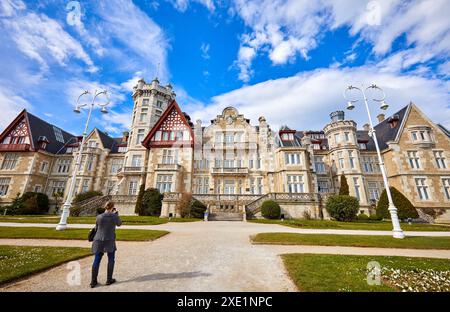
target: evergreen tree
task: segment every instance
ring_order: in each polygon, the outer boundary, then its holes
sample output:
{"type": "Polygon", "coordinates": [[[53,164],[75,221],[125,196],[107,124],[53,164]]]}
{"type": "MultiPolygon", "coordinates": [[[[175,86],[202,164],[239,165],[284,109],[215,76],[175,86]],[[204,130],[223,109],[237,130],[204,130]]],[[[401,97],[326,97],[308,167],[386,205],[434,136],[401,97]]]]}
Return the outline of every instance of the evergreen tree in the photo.
{"type": "Polygon", "coordinates": [[[143,214],[142,207],[142,203],[145,190],[145,186],[143,183],[140,187],[140,189],[137,198],[135,208],[135,213],[139,215],[141,215],[143,214]]]}
{"type": "MultiPolygon", "coordinates": [[[[397,209],[398,219],[404,220],[410,218],[418,218],[418,214],[415,208],[412,204],[407,197],[406,197],[399,191],[394,187],[390,187],[391,192],[394,204],[397,209]]],[[[386,190],[383,191],[378,202],[376,212],[377,216],[381,218],[390,219],[390,214],[388,208],[389,208],[389,204],[386,190]]]]}
{"type": "Polygon", "coordinates": [[[150,188],[150,189],[145,190],[142,201],[142,210],[141,208],[142,214],[140,215],[153,216],[160,216],[161,212],[162,202],[163,196],[159,191],[159,190],[154,188],[150,188]]]}
{"type": "Polygon", "coordinates": [[[342,175],[340,181],[340,186],[339,195],[349,195],[349,187],[345,175],[342,175]]]}

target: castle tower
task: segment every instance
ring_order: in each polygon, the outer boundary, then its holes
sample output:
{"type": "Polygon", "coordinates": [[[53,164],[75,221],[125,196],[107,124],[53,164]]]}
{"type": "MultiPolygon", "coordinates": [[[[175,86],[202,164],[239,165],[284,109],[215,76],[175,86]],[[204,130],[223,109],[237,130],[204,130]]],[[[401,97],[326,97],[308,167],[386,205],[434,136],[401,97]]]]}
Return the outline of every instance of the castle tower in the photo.
{"type": "Polygon", "coordinates": [[[156,77],[151,83],[146,83],[144,79],[140,79],[137,84],[133,89],[132,97],[134,102],[131,126],[128,141],[127,151],[125,155],[124,166],[119,174],[122,178],[119,194],[130,195],[136,195],[139,189],[140,184],[144,183],[145,179],[145,167],[147,154],[147,150],[141,143],[159,119],[170,103],[175,99],[176,95],[170,84],[163,86],[156,77]]]}
{"type": "Polygon", "coordinates": [[[342,111],[337,111],[330,114],[331,122],[324,127],[324,132],[329,144],[330,154],[330,161],[332,165],[332,171],[335,188],[338,189],[340,185],[340,177],[345,174],[349,187],[350,195],[359,199],[361,206],[368,206],[369,204],[366,191],[365,180],[363,177],[362,167],[360,161],[360,153],[357,136],[357,125],[355,121],[345,119],[345,113],[342,111]]]}

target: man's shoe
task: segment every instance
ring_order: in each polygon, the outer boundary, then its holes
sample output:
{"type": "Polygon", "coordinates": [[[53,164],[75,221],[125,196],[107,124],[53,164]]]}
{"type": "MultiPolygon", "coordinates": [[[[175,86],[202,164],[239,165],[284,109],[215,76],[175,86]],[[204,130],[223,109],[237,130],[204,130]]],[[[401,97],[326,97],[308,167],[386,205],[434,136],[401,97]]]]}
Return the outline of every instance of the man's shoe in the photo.
{"type": "Polygon", "coordinates": [[[116,279],[110,279],[112,280],[107,280],[106,285],[110,285],[116,282],[116,279]]]}

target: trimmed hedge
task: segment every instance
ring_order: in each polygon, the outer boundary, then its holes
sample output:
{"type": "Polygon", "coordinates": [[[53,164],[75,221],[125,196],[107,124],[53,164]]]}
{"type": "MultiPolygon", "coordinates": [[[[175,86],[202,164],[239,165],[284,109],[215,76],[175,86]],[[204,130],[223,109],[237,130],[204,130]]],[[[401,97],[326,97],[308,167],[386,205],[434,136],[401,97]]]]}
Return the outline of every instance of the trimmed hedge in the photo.
{"type": "MultiPolygon", "coordinates": [[[[410,218],[418,218],[419,216],[415,208],[409,200],[399,191],[394,187],[390,187],[391,192],[394,203],[397,209],[398,217],[399,219],[404,220],[410,218]]],[[[389,205],[386,190],[383,190],[378,203],[376,211],[377,217],[386,219],[390,219],[390,214],[388,210],[389,205]]]]}
{"type": "Polygon", "coordinates": [[[357,214],[359,210],[359,202],[357,198],[351,196],[345,195],[335,195],[329,197],[326,203],[326,208],[330,216],[335,219],[339,221],[352,221],[357,218],[357,214]]]}
{"type": "Polygon", "coordinates": [[[266,200],[268,201],[264,201],[261,207],[261,212],[263,217],[269,219],[280,219],[281,215],[281,209],[278,203],[272,200],[266,200]]]}
{"type": "Polygon", "coordinates": [[[203,218],[204,216],[204,214],[207,208],[207,206],[201,202],[197,200],[194,200],[191,204],[191,208],[190,213],[191,217],[196,218],[203,218]]]}
{"type": "Polygon", "coordinates": [[[7,211],[7,215],[37,215],[44,214],[48,213],[49,209],[49,200],[47,195],[43,193],[31,192],[27,192],[22,195],[18,194],[14,199],[13,202],[10,206],[4,207],[7,211]]]}
{"type": "Polygon", "coordinates": [[[357,218],[360,221],[369,221],[370,219],[371,218],[367,215],[363,213],[362,213],[358,215],[357,218]]]}
{"type": "Polygon", "coordinates": [[[162,202],[163,196],[159,191],[159,190],[154,188],[150,188],[146,190],[145,189],[142,199],[141,212],[140,210],[139,215],[144,216],[160,216],[161,212],[162,202]]]}

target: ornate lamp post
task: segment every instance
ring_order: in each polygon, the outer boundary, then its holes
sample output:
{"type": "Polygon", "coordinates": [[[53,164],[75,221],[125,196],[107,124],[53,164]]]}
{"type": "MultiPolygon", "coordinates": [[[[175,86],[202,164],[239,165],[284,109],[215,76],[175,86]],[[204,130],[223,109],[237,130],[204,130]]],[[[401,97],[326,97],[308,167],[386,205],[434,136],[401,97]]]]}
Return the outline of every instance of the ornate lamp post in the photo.
{"type": "Polygon", "coordinates": [[[67,227],[67,219],[70,213],[70,209],[72,202],[75,189],[76,179],[77,174],[81,166],[82,154],[86,138],[92,111],[95,105],[96,98],[100,95],[104,94],[107,98],[107,102],[103,104],[98,104],[101,108],[101,113],[108,113],[106,106],[110,103],[109,98],[106,90],[101,91],[95,90],[92,100],[91,104],[80,104],[80,98],[87,94],[92,94],[88,91],[84,91],[78,98],[76,107],[74,110],[75,113],[80,113],[80,109],[89,105],[89,111],[82,138],[82,141],[76,157],[76,160],[69,187],[69,189],[65,203],[64,203],[60,221],[55,230],[65,230],[67,227]]]}
{"type": "Polygon", "coordinates": [[[393,202],[392,195],[390,189],[386,171],[384,163],[376,136],[376,132],[374,128],[366,94],[365,92],[370,89],[376,90],[382,93],[382,97],[377,99],[375,98],[371,100],[380,103],[380,109],[385,110],[388,108],[388,104],[385,101],[386,96],[383,90],[379,87],[374,84],[366,88],[365,89],[363,85],[361,88],[357,87],[351,85],[345,89],[344,93],[344,97],[347,101],[347,109],[351,110],[355,108],[354,103],[358,102],[357,98],[352,100],[348,96],[348,92],[352,90],[357,90],[362,93],[368,116],[369,122],[370,127],[369,132],[374,141],[378,157],[380,168],[382,175],[388,199],[389,205],[388,209],[390,213],[393,227],[393,238],[404,238],[405,236],[400,226],[398,217],[397,210],[393,202]]]}

